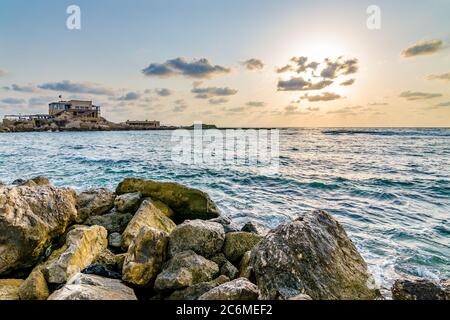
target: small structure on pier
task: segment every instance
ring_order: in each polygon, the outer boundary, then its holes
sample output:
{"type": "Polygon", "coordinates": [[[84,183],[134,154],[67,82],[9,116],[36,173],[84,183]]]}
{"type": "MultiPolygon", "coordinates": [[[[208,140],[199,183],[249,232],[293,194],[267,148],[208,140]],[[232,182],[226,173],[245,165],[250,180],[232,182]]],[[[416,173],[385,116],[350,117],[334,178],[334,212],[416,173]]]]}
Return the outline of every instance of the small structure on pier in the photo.
{"type": "Polygon", "coordinates": [[[126,120],[126,124],[132,127],[141,128],[156,128],[154,129],[160,128],[160,122],[158,121],[152,121],[144,120],[146,121],[141,121],[135,120],[137,121],[132,121],[128,120],[127,122],[126,120]]]}
{"type": "Polygon", "coordinates": [[[92,101],[74,100],[64,101],[54,102],[49,104],[49,115],[56,116],[60,115],[64,113],[69,114],[75,118],[86,119],[86,118],[95,119],[99,119],[101,114],[100,110],[100,106],[93,105],[92,101]]]}

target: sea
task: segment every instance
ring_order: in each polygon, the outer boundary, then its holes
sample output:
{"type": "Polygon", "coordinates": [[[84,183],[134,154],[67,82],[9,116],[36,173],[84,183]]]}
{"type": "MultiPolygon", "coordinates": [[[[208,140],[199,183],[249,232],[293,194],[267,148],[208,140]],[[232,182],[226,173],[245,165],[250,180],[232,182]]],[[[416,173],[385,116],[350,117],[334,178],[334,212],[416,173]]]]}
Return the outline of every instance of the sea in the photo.
{"type": "Polygon", "coordinates": [[[174,160],[173,151],[175,144],[172,131],[76,132],[0,133],[0,180],[7,184],[18,178],[25,179],[40,175],[48,177],[55,186],[72,187],[79,191],[97,187],[115,188],[125,177],[137,177],[165,181],[174,181],[206,191],[225,214],[240,226],[249,221],[256,221],[271,228],[294,219],[314,209],[325,209],[343,224],[348,234],[367,262],[377,284],[386,289],[390,287],[395,279],[405,274],[422,277],[436,281],[450,276],[450,129],[384,128],[363,129],[335,128],[287,128],[278,130],[279,148],[277,172],[261,170],[261,166],[250,161],[229,165],[182,163],[174,160]]]}

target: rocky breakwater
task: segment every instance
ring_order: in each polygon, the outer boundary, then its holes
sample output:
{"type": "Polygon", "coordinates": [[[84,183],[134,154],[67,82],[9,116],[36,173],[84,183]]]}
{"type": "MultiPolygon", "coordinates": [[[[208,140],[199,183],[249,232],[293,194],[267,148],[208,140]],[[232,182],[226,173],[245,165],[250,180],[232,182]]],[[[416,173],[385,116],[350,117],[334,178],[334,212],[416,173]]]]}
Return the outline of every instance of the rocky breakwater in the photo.
{"type": "MultiPolygon", "coordinates": [[[[380,299],[381,295],[374,285],[366,264],[340,224],[325,211],[313,211],[294,221],[282,225],[271,231],[254,223],[247,224],[241,230],[222,213],[206,193],[179,184],[138,179],[126,179],[113,191],[102,188],[79,193],[69,189],[60,189],[53,186],[43,177],[25,181],[21,180],[12,185],[0,185],[0,299],[45,300],[146,300],[155,299],[178,300],[245,300],[268,299],[303,300],[320,299],[380,299]]],[[[448,299],[448,286],[431,286],[428,282],[396,282],[394,298],[404,299],[439,298],[448,299]]]]}

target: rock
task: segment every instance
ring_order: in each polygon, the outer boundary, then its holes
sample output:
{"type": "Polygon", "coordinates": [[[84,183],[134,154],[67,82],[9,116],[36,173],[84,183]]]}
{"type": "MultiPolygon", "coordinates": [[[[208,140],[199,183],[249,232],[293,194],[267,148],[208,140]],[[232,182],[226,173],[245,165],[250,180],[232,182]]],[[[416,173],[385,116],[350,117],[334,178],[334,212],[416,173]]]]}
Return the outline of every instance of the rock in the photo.
{"type": "Polygon", "coordinates": [[[126,228],[129,223],[133,217],[133,215],[129,213],[116,213],[113,208],[108,214],[97,216],[91,216],[83,223],[90,226],[95,225],[103,226],[109,233],[122,233],[126,228]]]}
{"type": "Polygon", "coordinates": [[[100,188],[98,189],[93,189],[80,193],[77,198],[77,208],[78,214],[76,222],[79,223],[83,223],[88,217],[102,215],[106,213],[112,209],[114,205],[115,195],[113,192],[105,188],[100,188]]]}
{"type": "Polygon", "coordinates": [[[133,290],[125,285],[119,280],[106,278],[95,275],[89,275],[78,273],[69,279],[65,286],[51,294],[48,300],[137,300],[133,290]]]}
{"type": "Polygon", "coordinates": [[[304,294],[301,294],[294,296],[288,299],[289,300],[296,300],[303,301],[312,300],[312,298],[308,295],[304,294]]]}
{"type": "Polygon", "coordinates": [[[92,263],[93,264],[103,265],[107,266],[116,271],[121,272],[125,257],[125,255],[123,254],[115,254],[110,251],[111,250],[105,249],[107,250],[104,250],[96,257],[92,263]]]}
{"type": "Polygon", "coordinates": [[[141,192],[136,192],[132,193],[128,193],[120,195],[115,198],[114,205],[118,212],[127,213],[133,213],[138,209],[141,202],[142,195],[141,192]]]}
{"type": "Polygon", "coordinates": [[[124,249],[128,248],[133,239],[137,236],[142,227],[151,227],[158,230],[163,231],[169,234],[175,229],[176,225],[172,220],[168,218],[154,205],[152,201],[148,200],[144,200],[132,219],[126,228],[122,235],[122,246],[124,249]]]}
{"type": "Polygon", "coordinates": [[[15,180],[10,184],[18,186],[22,185],[27,182],[27,180],[21,179],[20,178],[15,180]]]}
{"type": "Polygon", "coordinates": [[[211,219],[208,221],[215,222],[221,224],[224,228],[225,233],[234,232],[240,231],[238,226],[228,217],[224,215],[220,215],[219,217],[212,219],[211,219]]]}
{"type": "Polygon", "coordinates": [[[155,289],[160,292],[174,290],[180,290],[198,283],[211,281],[213,279],[219,274],[219,267],[213,262],[208,260],[192,251],[184,251],[186,252],[179,253],[169,260],[162,272],[157,277],[155,283],[155,289]]]}
{"type": "Polygon", "coordinates": [[[156,207],[166,216],[171,219],[175,218],[174,217],[174,213],[172,209],[164,203],[158,200],[154,200],[153,202],[156,207]]]}
{"type": "Polygon", "coordinates": [[[239,277],[243,277],[248,279],[252,282],[254,282],[253,271],[253,269],[250,263],[251,259],[251,251],[247,251],[243,256],[240,263],[239,268],[239,277]]]}
{"type": "Polygon", "coordinates": [[[23,282],[23,280],[19,279],[0,279],[0,301],[5,300],[18,300],[20,299],[19,294],[19,289],[23,282]]]}
{"type": "Polygon", "coordinates": [[[68,232],[65,245],[60,249],[52,253],[45,265],[43,272],[47,279],[48,283],[59,284],[63,283],[74,274],[79,272],[89,266],[99,255],[103,251],[107,248],[107,233],[106,229],[100,226],[76,226],[68,232]]]}
{"type": "Polygon", "coordinates": [[[246,223],[240,231],[253,233],[258,235],[264,237],[270,232],[270,229],[260,224],[253,221],[249,221],[251,222],[246,223]]]}
{"type": "Polygon", "coordinates": [[[262,237],[258,235],[253,233],[243,232],[233,232],[226,234],[224,246],[223,251],[227,259],[232,262],[238,264],[242,258],[245,252],[252,250],[255,245],[261,241],[262,237]]]}
{"type": "Polygon", "coordinates": [[[46,280],[40,268],[35,268],[21,285],[19,289],[20,300],[46,300],[50,294],[46,280]]]}
{"type": "Polygon", "coordinates": [[[163,182],[159,182],[148,180],[129,178],[121,182],[116,189],[117,194],[121,194],[140,191],[146,197],[150,197],[154,200],[160,200],[171,208],[175,212],[174,221],[180,223],[187,219],[201,219],[205,220],[218,217],[220,214],[217,207],[207,194],[199,190],[187,187],[177,183],[163,182]]]}
{"type": "Polygon", "coordinates": [[[235,280],[225,283],[214,288],[199,297],[199,300],[257,300],[259,295],[258,287],[244,278],[240,278],[235,280]]]}
{"type": "Polygon", "coordinates": [[[284,224],[273,230],[252,250],[251,262],[262,299],[288,299],[301,293],[306,294],[316,300],[356,300],[360,299],[369,300],[380,298],[379,290],[371,288],[372,279],[367,270],[366,264],[347,235],[343,227],[325,211],[314,211],[308,213],[303,217],[289,223],[284,224]]]}
{"type": "Polygon", "coordinates": [[[38,176],[32,179],[31,180],[37,185],[42,186],[46,186],[50,185],[50,184],[49,180],[45,177],[41,176],[38,176]]]}
{"type": "Polygon", "coordinates": [[[222,275],[212,281],[199,283],[182,290],[179,290],[172,293],[166,300],[197,300],[201,295],[222,284],[231,281],[227,276],[222,275]]]}
{"type": "Polygon", "coordinates": [[[397,279],[394,283],[392,290],[392,295],[394,300],[446,300],[446,294],[445,289],[441,286],[429,280],[411,277],[409,278],[401,279],[397,279]]]}
{"type": "Polygon", "coordinates": [[[170,236],[169,249],[169,254],[171,257],[180,252],[191,250],[198,254],[207,257],[212,256],[221,251],[225,238],[225,233],[222,225],[213,222],[201,220],[187,220],[175,228],[170,236]]]}
{"type": "Polygon", "coordinates": [[[448,280],[443,280],[441,283],[441,285],[443,288],[445,292],[446,296],[446,300],[450,300],[450,279],[446,279],[448,280]]]}
{"type": "Polygon", "coordinates": [[[221,266],[220,271],[221,274],[226,276],[232,280],[238,277],[239,273],[239,271],[233,264],[228,261],[227,261],[221,266]]]}
{"type": "Polygon", "coordinates": [[[215,262],[219,267],[220,268],[228,261],[223,253],[219,253],[213,256],[214,257],[209,258],[209,260],[215,262]]]}
{"type": "Polygon", "coordinates": [[[117,233],[111,233],[108,237],[108,242],[109,246],[115,249],[119,249],[121,246],[122,240],[122,236],[121,234],[116,232],[117,233]]]}
{"type": "Polygon", "coordinates": [[[86,274],[98,275],[99,276],[114,279],[120,279],[122,278],[122,274],[116,271],[112,267],[108,265],[98,264],[91,264],[90,266],[82,270],[81,273],[86,274]]]}
{"type": "Polygon", "coordinates": [[[157,275],[161,270],[162,266],[166,259],[169,237],[168,233],[149,227],[143,226],[138,235],[131,244],[128,250],[124,263],[122,280],[140,287],[145,287],[153,283],[157,275]]]}
{"type": "Polygon", "coordinates": [[[52,186],[38,186],[34,187],[18,186],[0,186],[0,275],[9,273],[15,270],[29,268],[33,266],[51,243],[53,239],[63,234],[69,224],[73,222],[77,214],[75,206],[76,200],[76,195],[74,191],[69,189],[58,189],[52,186]]]}

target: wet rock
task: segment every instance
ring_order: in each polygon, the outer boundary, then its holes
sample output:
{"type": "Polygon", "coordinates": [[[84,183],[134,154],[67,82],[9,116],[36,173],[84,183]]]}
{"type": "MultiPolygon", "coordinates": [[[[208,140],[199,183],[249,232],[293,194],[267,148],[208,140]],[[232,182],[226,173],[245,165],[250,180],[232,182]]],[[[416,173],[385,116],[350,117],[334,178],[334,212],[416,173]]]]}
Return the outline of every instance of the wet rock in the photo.
{"type": "Polygon", "coordinates": [[[144,200],[128,225],[122,235],[122,248],[128,248],[133,239],[137,237],[138,234],[143,227],[150,227],[158,230],[163,231],[169,234],[174,230],[176,226],[174,222],[163,214],[154,204],[151,200],[144,200]]]}
{"type": "Polygon", "coordinates": [[[199,300],[257,300],[259,295],[258,287],[244,278],[240,278],[235,280],[225,283],[214,288],[199,297],[199,300]]]}
{"type": "Polygon", "coordinates": [[[66,284],[60,289],[51,294],[48,300],[137,300],[136,296],[133,290],[125,285],[119,280],[102,277],[95,275],[90,275],[79,273],[71,277],[66,284]]]}
{"type": "Polygon", "coordinates": [[[129,213],[118,213],[113,209],[107,214],[99,216],[91,216],[83,223],[90,226],[95,225],[103,226],[109,233],[123,233],[129,223],[133,217],[133,215],[129,213]]]}
{"type": "Polygon", "coordinates": [[[225,233],[223,228],[220,224],[208,221],[200,220],[188,220],[177,226],[173,231],[170,237],[169,248],[169,255],[173,256],[178,253],[189,250],[193,251],[200,255],[207,257],[212,256],[219,252],[222,248],[225,238],[225,233]]]}
{"type": "Polygon", "coordinates": [[[392,290],[392,295],[394,300],[446,300],[446,293],[444,288],[440,285],[433,282],[429,280],[411,277],[409,278],[401,279],[397,279],[394,283],[392,290]]]}
{"type": "Polygon", "coordinates": [[[232,262],[238,264],[242,258],[245,252],[252,250],[255,245],[261,241],[262,237],[256,234],[247,232],[233,232],[231,233],[227,233],[225,240],[223,251],[227,259],[232,262]]]}
{"type": "Polygon", "coordinates": [[[221,266],[220,271],[221,274],[226,276],[232,280],[238,277],[239,273],[239,271],[233,264],[228,261],[227,261],[221,266]]]}
{"type": "Polygon", "coordinates": [[[23,282],[23,280],[19,279],[0,279],[0,301],[3,300],[19,300],[20,298],[19,293],[19,289],[23,282]]]}
{"type": "Polygon", "coordinates": [[[46,186],[50,185],[50,184],[49,180],[45,177],[41,176],[38,176],[32,179],[31,180],[37,185],[42,186],[46,186]]]}
{"type": "Polygon", "coordinates": [[[122,240],[122,236],[120,233],[114,232],[116,233],[111,233],[108,237],[108,243],[111,248],[116,249],[120,249],[121,247],[122,240]]]}
{"type": "Polygon", "coordinates": [[[121,194],[140,191],[146,197],[151,197],[152,199],[161,201],[170,207],[175,212],[174,221],[180,223],[187,219],[201,219],[205,220],[215,218],[220,215],[219,211],[217,207],[207,194],[199,190],[187,187],[177,183],[163,182],[159,182],[148,180],[129,178],[121,182],[117,188],[116,193],[121,194]]]}
{"type": "Polygon", "coordinates": [[[141,202],[142,195],[141,192],[136,192],[132,193],[128,193],[120,195],[115,198],[114,205],[118,212],[127,213],[133,213],[138,209],[141,202]]]}
{"type": "Polygon", "coordinates": [[[89,266],[107,247],[107,233],[106,229],[100,226],[76,226],[68,232],[65,245],[63,247],[52,253],[45,265],[43,272],[47,279],[48,283],[58,284],[63,283],[74,274],[89,266]]]}
{"type": "Polygon", "coordinates": [[[17,186],[23,185],[23,184],[27,182],[28,181],[20,178],[15,180],[10,184],[17,186]]]}
{"type": "Polygon", "coordinates": [[[50,294],[46,280],[40,268],[35,268],[30,274],[27,278],[21,285],[19,289],[20,300],[46,300],[50,294]]]}
{"type": "Polygon", "coordinates": [[[166,259],[169,237],[168,233],[152,228],[144,226],[140,231],[137,237],[132,242],[128,250],[124,263],[122,280],[140,287],[145,287],[152,284],[157,275],[161,270],[162,266],[166,259]]]}
{"type": "Polygon", "coordinates": [[[339,299],[352,300],[363,299],[368,300],[380,298],[379,290],[368,287],[373,281],[367,270],[366,264],[347,235],[343,227],[325,211],[315,211],[307,213],[304,217],[282,225],[269,233],[252,251],[251,263],[261,294],[261,299],[288,299],[301,293],[306,294],[316,300],[339,299]]]}
{"type": "Polygon", "coordinates": [[[88,217],[102,215],[106,213],[112,209],[114,205],[115,195],[111,190],[104,188],[99,188],[97,189],[93,189],[80,193],[77,198],[77,208],[78,214],[76,222],[81,223],[85,221],[88,217]]]}
{"type": "Polygon", "coordinates": [[[213,219],[211,219],[208,221],[215,222],[221,224],[224,228],[225,233],[234,232],[235,232],[239,231],[239,227],[227,216],[222,214],[218,217],[213,219]]]}
{"type": "Polygon", "coordinates": [[[81,273],[86,274],[98,275],[99,276],[114,279],[120,279],[122,278],[122,274],[116,271],[112,267],[108,265],[98,264],[93,264],[88,267],[82,270],[81,273]]]}
{"type": "Polygon", "coordinates": [[[219,274],[219,267],[213,262],[208,260],[192,251],[187,251],[177,254],[172,258],[171,258],[161,273],[157,277],[155,283],[155,289],[160,291],[180,290],[198,283],[211,281],[213,279],[219,274]]]}
{"type": "Polygon", "coordinates": [[[37,186],[33,187],[19,186],[0,186],[0,275],[9,273],[18,269],[32,267],[43,254],[54,238],[58,237],[64,233],[68,225],[73,222],[77,214],[75,206],[76,200],[76,195],[74,191],[69,189],[58,189],[52,186],[37,186]]]}
{"type": "Polygon", "coordinates": [[[166,300],[197,300],[200,296],[221,284],[231,281],[228,277],[222,275],[212,281],[199,283],[182,290],[179,290],[172,293],[166,300]]]}
{"type": "Polygon", "coordinates": [[[246,223],[241,230],[241,231],[246,232],[253,233],[258,235],[264,237],[270,232],[270,229],[261,224],[257,223],[253,221],[249,221],[251,222],[246,223]]]}

